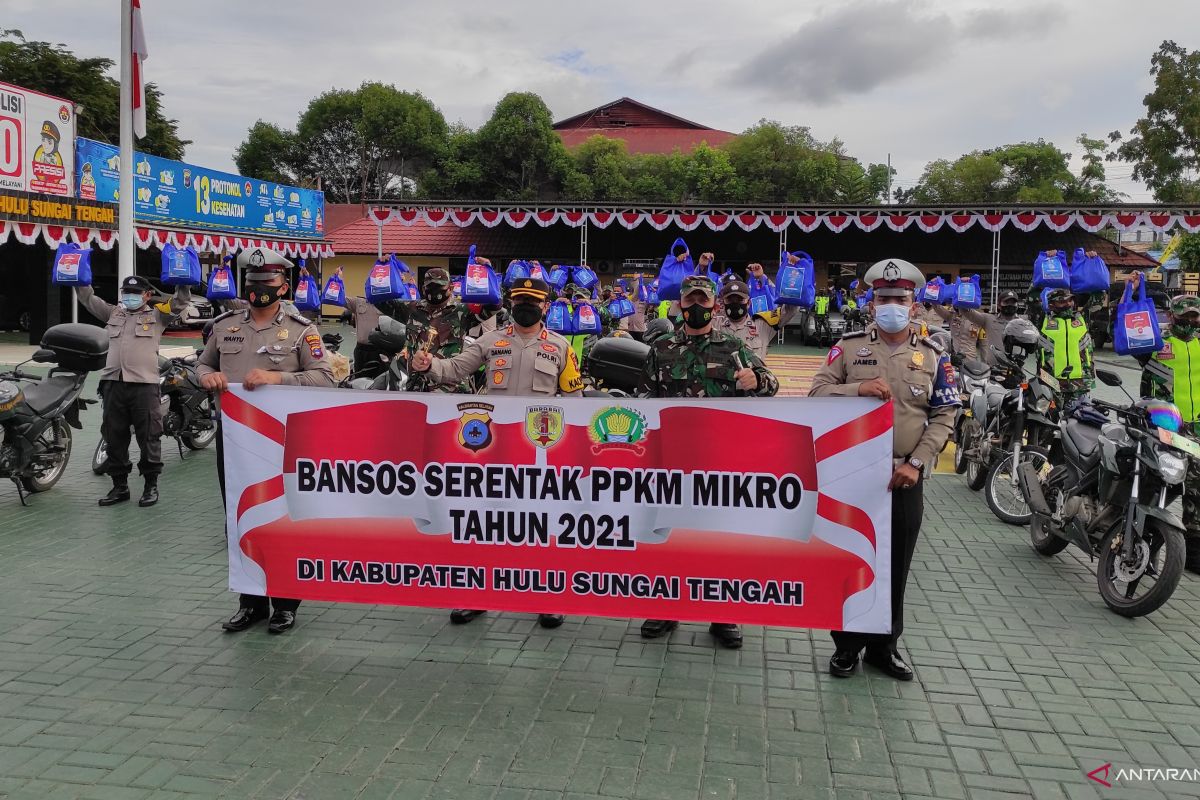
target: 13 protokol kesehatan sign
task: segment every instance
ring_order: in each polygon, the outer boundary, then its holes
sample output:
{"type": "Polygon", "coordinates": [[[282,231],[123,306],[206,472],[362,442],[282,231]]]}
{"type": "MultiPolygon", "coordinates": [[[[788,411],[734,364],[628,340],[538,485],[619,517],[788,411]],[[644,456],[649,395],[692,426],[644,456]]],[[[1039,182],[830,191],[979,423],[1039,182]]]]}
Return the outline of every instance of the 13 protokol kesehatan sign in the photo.
{"type": "Polygon", "coordinates": [[[6,83],[0,83],[0,189],[5,189],[60,196],[73,196],[75,137],[75,110],[70,101],[32,91],[6,83]]]}
{"type": "Polygon", "coordinates": [[[231,589],[240,592],[330,601],[746,623],[883,632],[890,629],[890,541],[891,407],[869,399],[632,400],[613,398],[554,399],[419,395],[273,387],[249,391],[236,384],[222,398],[231,589]]]}

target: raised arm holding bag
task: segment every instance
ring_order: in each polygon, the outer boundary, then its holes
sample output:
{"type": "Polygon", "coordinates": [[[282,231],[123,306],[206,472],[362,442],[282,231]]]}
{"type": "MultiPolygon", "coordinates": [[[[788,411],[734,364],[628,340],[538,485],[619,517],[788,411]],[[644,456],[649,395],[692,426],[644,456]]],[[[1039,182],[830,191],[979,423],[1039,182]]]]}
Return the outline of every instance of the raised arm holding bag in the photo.
{"type": "Polygon", "coordinates": [[[1144,275],[1138,272],[1140,278],[1137,298],[1133,298],[1133,286],[1126,284],[1121,301],[1118,305],[1114,327],[1113,343],[1114,351],[1122,355],[1145,355],[1160,350],[1164,344],[1154,305],[1147,297],[1144,275]]]}

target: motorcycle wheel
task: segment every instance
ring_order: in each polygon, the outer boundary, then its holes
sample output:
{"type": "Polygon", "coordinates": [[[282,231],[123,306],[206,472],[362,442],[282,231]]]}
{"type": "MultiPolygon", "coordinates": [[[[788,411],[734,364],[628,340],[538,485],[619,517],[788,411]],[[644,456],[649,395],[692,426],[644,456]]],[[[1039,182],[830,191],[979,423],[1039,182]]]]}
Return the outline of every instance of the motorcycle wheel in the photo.
{"type": "MultiPolygon", "coordinates": [[[[987,469],[976,459],[966,459],[964,471],[967,487],[973,491],[979,491],[985,484],[987,477],[987,469]]],[[[961,444],[964,450],[968,450],[977,446],[977,442],[982,433],[978,420],[971,418],[963,422],[961,444]]]]}
{"type": "Polygon", "coordinates": [[[91,465],[91,469],[94,474],[99,475],[105,474],[107,460],[107,452],[105,440],[101,439],[98,443],[93,455],[91,465]]]}
{"type": "Polygon", "coordinates": [[[62,418],[56,420],[38,439],[35,444],[35,457],[44,450],[56,445],[64,449],[54,458],[52,466],[35,472],[33,476],[22,478],[22,482],[27,492],[36,493],[48,491],[56,484],[65,472],[72,447],[72,438],[70,429],[62,418]]]}
{"type": "Polygon", "coordinates": [[[964,454],[966,449],[964,445],[966,438],[964,434],[969,418],[964,417],[959,425],[954,438],[955,446],[955,452],[953,462],[955,472],[960,475],[965,473],[968,465],[968,461],[964,454]]]}
{"type": "MultiPolygon", "coordinates": [[[[1008,452],[988,470],[985,497],[987,504],[996,517],[1008,524],[1024,526],[1030,523],[1032,514],[1018,484],[1013,482],[1015,470],[1012,454],[1008,452]]],[[[1049,454],[1042,448],[1022,446],[1020,463],[1033,463],[1039,474],[1049,467],[1049,454]]]]}
{"type": "Polygon", "coordinates": [[[1137,617],[1149,614],[1161,607],[1171,597],[1181,577],[1184,563],[1185,537],[1181,531],[1151,518],[1145,521],[1145,534],[1135,545],[1133,563],[1126,563],[1120,551],[1123,525],[1119,524],[1103,539],[1097,561],[1097,583],[1102,599],[1111,610],[1124,617],[1137,617]],[[1155,579],[1153,584],[1142,596],[1134,597],[1140,585],[1149,578],[1155,579]],[[1152,569],[1158,574],[1150,575],[1152,569]]]}
{"type": "MultiPolygon", "coordinates": [[[[211,428],[200,430],[194,433],[183,433],[180,438],[185,446],[192,451],[205,449],[214,441],[217,431],[215,424],[211,428]]],[[[204,413],[207,413],[209,409],[209,402],[205,401],[201,407],[204,413]]]]}
{"type": "Polygon", "coordinates": [[[1050,527],[1051,523],[1049,518],[1033,513],[1030,522],[1030,533],[1031,545],[1035,551],[1044,556],[1056,555],[1068,546],[1069,542],[1053,533],[1050,527]]]}

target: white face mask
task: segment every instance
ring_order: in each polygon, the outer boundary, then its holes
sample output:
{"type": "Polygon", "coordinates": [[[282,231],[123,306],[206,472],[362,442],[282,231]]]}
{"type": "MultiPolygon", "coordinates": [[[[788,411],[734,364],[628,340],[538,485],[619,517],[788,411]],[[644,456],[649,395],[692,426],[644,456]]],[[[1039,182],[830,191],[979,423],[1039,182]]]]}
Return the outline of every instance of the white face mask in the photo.
{"type": "Polygon", "coordinates": [[[877,325],[887,333],[897,333],[903,330],[909,323],[910,308],[906,305],[896,304],[875,305],[874,316],[877,325]]]}

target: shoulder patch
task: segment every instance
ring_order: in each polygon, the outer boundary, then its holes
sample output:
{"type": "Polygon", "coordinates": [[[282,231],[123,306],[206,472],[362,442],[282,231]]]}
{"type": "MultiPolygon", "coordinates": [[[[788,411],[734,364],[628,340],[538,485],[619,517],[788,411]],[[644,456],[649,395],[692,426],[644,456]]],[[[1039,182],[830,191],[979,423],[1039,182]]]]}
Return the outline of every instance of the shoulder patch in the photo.
{"type": "Polygon", "coordinates": [[[218,315],[212,319],[212,323],[214,324],[234,315],[240,313],[240,309],[232,309],[222,313],[218,315]]]}
{"type": "Polygon", "coordinates": [[[827,358],[827,364],[831,364],[835,361],[842,355],[843,351],[841,347],[836,345],[830,349],[827,358]]]}
{"type": "Polygon", "coordinates": [[[283,308],[285,315],[307,326],[313,324],[313,322],[304,316],[292,305],[285,305],[283,308]]]}

